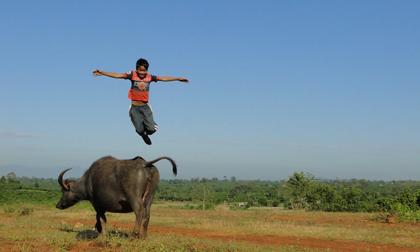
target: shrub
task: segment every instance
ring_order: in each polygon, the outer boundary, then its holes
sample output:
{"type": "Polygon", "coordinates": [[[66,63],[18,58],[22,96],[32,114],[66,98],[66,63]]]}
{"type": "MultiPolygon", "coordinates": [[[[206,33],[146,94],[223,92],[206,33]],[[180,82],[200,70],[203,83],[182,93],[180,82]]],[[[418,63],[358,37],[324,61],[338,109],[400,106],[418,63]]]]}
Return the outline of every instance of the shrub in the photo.
{"type": "Polygon", "coordinates": [[[2,210],[6,213],[14,213],[15,211],[16,210],[12,207],[8,206],[9,207],[6,207],[2,210]]]}
{"type": "Polygon", "coordinates": [[[232,203],[229,205],[229,209],[232,210],[245,210],[249,208],[250,208],[251,205],[247,202],[234,202],[236,203],[232,203]]]}
{"type": "Polygon", "coordinates": [[[412,221],[416,222],[420,221],[420,209],[417,204],[417,200],[419,196],[419,190],[411,193],[407,191],[403,191],[398,197],[394,198],[385,198],[378,201],[377,203],[379,210],[382,212],[379,217],[381,220],[384,215],[387,219],[390,216],[396,216],[399,220],[406,221],[412,221]]]}
{"type": "Polygon", "coordinates": [[[28,207],[24,207],[19,211],[19,215],[22,216],[30,215],[34,210],[33,208],[28,207]]]}

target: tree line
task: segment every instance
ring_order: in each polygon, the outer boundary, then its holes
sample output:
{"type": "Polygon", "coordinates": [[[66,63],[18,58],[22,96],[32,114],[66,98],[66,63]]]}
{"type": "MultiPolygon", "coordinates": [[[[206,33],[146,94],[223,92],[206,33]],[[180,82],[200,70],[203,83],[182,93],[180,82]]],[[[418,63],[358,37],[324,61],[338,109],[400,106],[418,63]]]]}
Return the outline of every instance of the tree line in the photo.
{"type": "MultiPolygon", "coordinates": [[[[279,181],[245,180],[239,180],[234,177],[221,179],[195,178],[189,179],[161,180],[155,199],[160,200],[185,202],[189,208],[210,209],[219,204],[227,204],[233,208],[264,207],[280,207],[288,209],[303,209],[311,211],[356,212],[384,212],[397,215],[404,219],[420,221],[420,181],[371,181],[362,179],[340,180],[329,180],[317,179],[313,175],[301,172],[296,172],[287,179],[279,181]]],[[[17,177],[12,172],[0,178],[0,204],[25,200],[52,203],[58,200],[60,196],[60,189],[56,179],[48,179],[17,177]]]]}

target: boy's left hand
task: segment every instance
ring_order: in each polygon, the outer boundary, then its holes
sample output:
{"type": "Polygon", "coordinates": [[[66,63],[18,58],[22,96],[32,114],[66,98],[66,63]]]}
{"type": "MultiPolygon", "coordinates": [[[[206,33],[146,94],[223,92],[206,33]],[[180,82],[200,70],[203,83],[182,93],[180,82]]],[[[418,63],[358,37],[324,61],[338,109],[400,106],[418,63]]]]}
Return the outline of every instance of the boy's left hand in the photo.
{"type": "Polygon", "coordinates": [[[184,82],[189,82],[189,80],[185,78],[179,78],[179,81],[184,82]]]}
{"type": "Polygon", "coordinates": [[[103,75],[102,74],[102,72],[100,70],[96,69],[91,73],[95,76],[103,75]]]}

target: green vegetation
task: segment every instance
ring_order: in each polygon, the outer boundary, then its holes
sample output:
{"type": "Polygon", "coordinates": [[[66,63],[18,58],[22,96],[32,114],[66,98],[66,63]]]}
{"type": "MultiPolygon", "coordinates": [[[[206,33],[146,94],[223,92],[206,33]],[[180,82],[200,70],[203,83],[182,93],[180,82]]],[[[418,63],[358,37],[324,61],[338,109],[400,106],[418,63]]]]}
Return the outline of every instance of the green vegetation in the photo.
{"type": "Polygon", "coordinates": [[[54,186],[52,186],[52,180],[40,179],[19,178],[13,179],[5,179],[3,176],[0,180],[0,205],[20,203],[48,204],[55,204],[59,198],[61,193],[58,186],[56,180],[54,186]]]}
{"type": "MultiPolygon", "coordinates": [[[[228,204],[231,209],[246,209],[250,207],[281,207],[291,209],[299,209],[335,212],[380,212],[395,216],[402,220],[419,222],[420,218],[420,181],[389,181],[347,180],[320,180],[311,175],[299,172],[292,175],[289,179],[281,181],[244,181],[238,180],[234,177],[221,179],[196,178],[188,180],[162,180],[156,195],[156,200],[185,202],[183,209],[213,209],[220,204],[228,204]]],[[[0,205],[4,205],[16,203],[27,203],[55,205],[61,194],[59,186],[56,179],[45,179],[21,177],[17,178],[14,172],[0,178],[0,205]]]]}
{"type": "Polygon", "coordinates": [[[384,212],[398,217],[402,220],[413,221],[420,221],[420,182],[414,181],[394,181],[390,182],[378,181],[357,180],[343,181],[323,181],[317,180],[309,174],[299,173],[295,173],[283,184],[284,190],[285,205],[291,209],[302,209],[341,212],[384,212]]]}

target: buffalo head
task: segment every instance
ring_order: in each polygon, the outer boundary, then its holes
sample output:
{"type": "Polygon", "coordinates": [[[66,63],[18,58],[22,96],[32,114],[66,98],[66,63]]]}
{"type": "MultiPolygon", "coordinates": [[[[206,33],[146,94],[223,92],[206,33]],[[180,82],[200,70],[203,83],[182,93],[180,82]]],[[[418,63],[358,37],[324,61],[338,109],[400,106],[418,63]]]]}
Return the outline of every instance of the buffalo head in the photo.
{"type": "Polygon", "coordinates": [[[63,171],[59,174],[58,181],[62,189],[62,196],[60,200],[55,206],[59,209],[65,209],[72,206],[81,200],[81,198],[78,192],[77,191],[78,184],[76,181],[72,180],[64,180],[63,177],[64,173],[71,169],[72,168],[70,168],[63,171]]]}

